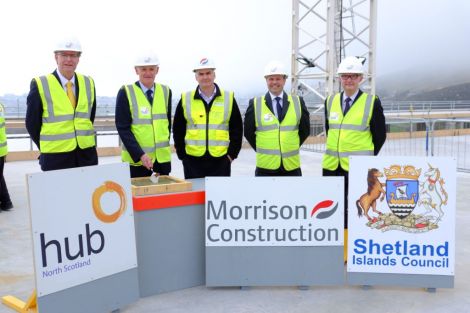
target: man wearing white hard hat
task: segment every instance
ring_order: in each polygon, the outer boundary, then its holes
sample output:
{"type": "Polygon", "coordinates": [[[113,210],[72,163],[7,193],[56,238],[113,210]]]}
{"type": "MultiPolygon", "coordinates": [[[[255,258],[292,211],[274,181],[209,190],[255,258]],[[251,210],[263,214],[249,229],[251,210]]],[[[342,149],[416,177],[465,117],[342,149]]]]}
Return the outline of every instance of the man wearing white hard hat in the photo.
{"type": "Polygon", "coordinates": [[[130,177],[146,177],[156,173],[156,175],[168,175],[171,170],[171,152],[169,143],[171,124],[171,104],[172,92],[168,86],[154,82],[159,71],[160,61],[154,52],[143,52],[134,63],[135,71],[139,79],[135,83],[122,86],[117,95],[115,121],[117,130],[123,144],[121,156],[122,160],[130,164],[130,177]]]}
{"type": "Polygon", "coordinates": [[[251,99],[245,115],[244,126],[244,136],[256,152],[256,165],[255,176],[302,176],[299,151],[300,147],[310,134],[310,120],[309,113],[302,98],[296,95],[286,94],[284,88],[288,75],[283,64],[277,61],[272,61],[266,66],[264,74],[268,89],[265,95],[251,99]]]}
{"type": "Polygon", "coordinates": [[[70,37],[58,41],[54,50],[57,68],[53,73],[35,78],[31,81],[30,91],[27,98],[26,127],[31,138],[40,150],[39,162],[42,170],[45,171],[94,165],[98,164],[95,131],[93,125],[96,109],[95,84],[92,78],[75,72],[81,56],[82,50],[80,43],[76,38],[70,37]]]}
{"type": "Polygon", "coordinates": [[[243,132],[242,118],[233,92],[221,89],[215,82],[215,64],[211,58],[200,58],[193,69],[198,86],[194,90],[183,93],[175,111],[173,130],[174,144],[178,157],[183,163],[185,178],[202,178],[208,176],[231,176],[231,162],[236,159],[241,148],[243,132]]]}
{"type": "Polygon", "coordinates": [[[325,101],[325,128],[327,137],[325,154],[323,156],[323,176],[341,176],[345,177],[344,199],[345,209],[344,221],[345,225],[345,242],[347,242],[348,201],[347,197],[348,189],[349,156],[360,155],[377,155],[386,140],[386,128],[384,115],[380,100],[377,96],[364,93],[359,87],[363,77],[363,66],[361,60],[356,57],[347,57],[340,64],[337,71],[341,81],[343,92],[328,97],[325,101]]]}

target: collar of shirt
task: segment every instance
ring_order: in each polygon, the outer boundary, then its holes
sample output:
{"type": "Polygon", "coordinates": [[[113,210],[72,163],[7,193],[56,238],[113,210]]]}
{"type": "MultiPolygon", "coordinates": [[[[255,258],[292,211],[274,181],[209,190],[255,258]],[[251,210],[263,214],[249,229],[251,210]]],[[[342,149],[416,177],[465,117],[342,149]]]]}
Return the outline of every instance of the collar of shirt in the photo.
{"type": "MultiPolygon", "coordinates": [[[[357,96],[359,92],[359,88],[352,96],[349,96],[349,97],[351,100],[350,105],[352,105],[354,103],[355,99],[357,96]]],[[[345,105],[345,101],[347,97],[348,99],[348,96],[343,92],[343,109],[345,105]]]]}
{"type": "Polygon", "coordinates": [[[270,92],[269,92],[272,101],[273,107],[275,106],[276,102],[275,98],[278,97],[282,98],[281,99],[280,102],[282,108],[283,105],[283,98],[284,92],[282,92],[277,96],[273,94],[270,92]]]}
{"type": "Polygon", "coordinates": [[[214,90],[211,96],[207,97],[200,89],[198,86],[198,93],[203,100],[204,98],[204,100],[208,105],[211,102],[215,95],[217,91],[217,87],[215,86],[214,85],[214,90]]]}
{"type": "MultiPolygon", "coordinates": [[[[139,81],[139,85],[141,88],[144,94],[146,95],[147,90],[148,90],[150,89],[146,87],[139,81]]],[[[153,84],[152,88],[150,88],[151,91],[152,89],[152,93],[154,96],[154,88],[155,84],[153,84]]]]}
{"type": "MultiPolygon", "coordinates": [[[[57,68],[56,73],[57,73],[62,86],[63,86],[64,90],[66,91],[67,86],[65,85],[70,81],[62,75],[58,69],[57,68]]],[[[75,75],[73,75],[73,76],[70,80],[72,83],[72,87],[75,87],[75,75]]],[[[72,88],[73,93],[75,94],[75,88],[72,88]]]]}

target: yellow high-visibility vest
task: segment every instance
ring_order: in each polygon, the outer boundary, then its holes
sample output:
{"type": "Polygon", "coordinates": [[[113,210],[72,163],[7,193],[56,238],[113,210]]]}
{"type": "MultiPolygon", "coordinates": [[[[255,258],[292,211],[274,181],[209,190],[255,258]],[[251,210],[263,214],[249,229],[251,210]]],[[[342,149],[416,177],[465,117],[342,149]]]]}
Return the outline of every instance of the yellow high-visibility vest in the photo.
{"type": "MultiPolygon", "coordinates": [[[[171,153],[169,141],[169,123],[168,119],[169,95],[169,87],[164,85],[158,84],[154,84],[154,91],[153,104],[150,104],[142,89],[134,84],[124,86],[127,96],[130,108],[132,119],[131,130],[141,148],[152,160],[152,164],[156,160],[160,163],[171,162],[171,153]]],[[[124,162],[128,162],[133,166],[141,166],[143,163],[139,160],[135,163],[123,144],[122,145],[122,150],[121,157],[124,162]]]]}
{"type": "Polygon", "coordinates": [[[232,111],[234,97],[233,92],[220,90],[221,94],[214,99],[210,110],[208,116],[207,115],[204,102],[200,99],[193,99],[196,91],[192,91],[182,94],[182,105],[185,118],[187,122],[187,126],[185,140],[185,150],[188,155],[199,157],[209,151],[210,155],[214,157],[220,157],[227,153],[230,141],[229,132],[229,122],[232,111]]]}
{"type": "Polygon", "coordinates": [[[322,167],[328,170],[336,170],[339,164],[343,170],[349,171],[349,156],[360,155],[374,155],[374,147],[370,130],[370,122],[372,115],[375,98],[375,96],[362,93],[344,117],[341,104],[340,93],[334,96],[330,96],[327,100],[327,115],[329,127],[326,144],[326,151],[323,156],[322,167]]]}
{"type": "Polygon", "coordinates": [[[266,104],[265,97],[259,97],[254,99],[254,106],[256,130],[256,166],[264,169],[275,170],[279,168],[281,164],[281,159],[285,169],[289,171],[300,168],[300,154],[299,156],[300,142],[299,133],[298,133],[301,115],[300,97],[288,95],[288,99],[290,104],[284,118],[281,123],[275,115],[271,112],[266,104]]]}
{"type": "Polygon", "coordinates": [[[5,110],[4,106],[0,103],[0,157],[6,156],[8,152],[7,141],[6,133],[5,114],[5,110]]]}
{"type": "Polygon", "coordinates": [[[75,111],[64,89],[55,76],[52,74],[35,78],[43,107],[42,125],[40,133],[40,151],[43,153],[57,153],[73,151],[78,146],[82,149],[94,147],[96,144],[95,132],[90,118],[93,104],[95,98],[94,89],[94,82],[92,78],[75,73],[79,89],[78,102],[75,111]]]}

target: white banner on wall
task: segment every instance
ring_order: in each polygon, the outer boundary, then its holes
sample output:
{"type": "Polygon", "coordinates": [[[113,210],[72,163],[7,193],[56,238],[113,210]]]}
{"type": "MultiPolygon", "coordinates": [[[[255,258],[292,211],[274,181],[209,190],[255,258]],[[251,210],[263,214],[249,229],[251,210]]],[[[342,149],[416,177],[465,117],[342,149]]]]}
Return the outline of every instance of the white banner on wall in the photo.
{"type": "Polygon", "coordinates": [[[206,181],[206,246],[337,246],[343,244],[344,221],[343,214],[343,178],[337,177],[207,177],[206,181]]]}
{"type": "Polygon", "coordinates": [[[349,229],[347,268],[349,272],[394,273],[411,274],[454,275],[455,257],[456,166],[455,158],[376,157],[350,157],[348,221],[349,229]]]}
{"type": "Polygon", "coordinates": [[[137,267],[132,199],[128,164],[120,163],[38,173],[27,175],[29,200],[31,213],[35,273],[38,296],[46,295],[117,273],[137,267]]]}

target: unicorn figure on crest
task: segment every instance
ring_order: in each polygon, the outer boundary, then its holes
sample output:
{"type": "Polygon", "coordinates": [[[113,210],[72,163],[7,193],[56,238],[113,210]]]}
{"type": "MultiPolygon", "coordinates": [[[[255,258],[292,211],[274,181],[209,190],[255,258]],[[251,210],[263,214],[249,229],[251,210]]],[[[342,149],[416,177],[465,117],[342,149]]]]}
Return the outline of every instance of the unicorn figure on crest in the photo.
{"type": "MultiPolygon", "coordinates": [[[[420,185],[420,199],[419,204],[424,206],[426,210],[425,215],[431,213],[433,209],[439,214],[435,222],[436,224],[440,221],[444,214],[442,206],[447,204],[448,196],[446,191],[443,186],[445,183],[444,179],[440,177],[440,172],[438,168],[434,168],[428,163],[429,168],[424,174],[425,179],[420,185]]],[[[435,217],[431,215],[427,217],[431,217],[434,219],[435,217]]]]}

